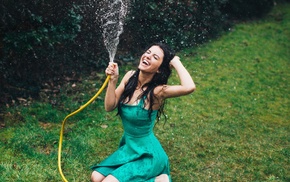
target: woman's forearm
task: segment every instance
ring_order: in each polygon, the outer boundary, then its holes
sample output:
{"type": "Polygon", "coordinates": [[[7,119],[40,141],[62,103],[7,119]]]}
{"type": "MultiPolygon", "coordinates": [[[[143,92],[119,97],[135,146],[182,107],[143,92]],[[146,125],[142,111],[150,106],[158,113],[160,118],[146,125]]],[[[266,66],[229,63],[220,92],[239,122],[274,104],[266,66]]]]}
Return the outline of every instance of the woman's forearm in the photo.
{"type": "Polygon", "coordinates": [[[180,60],[179,57],[176,56],[171,62],[171,64],[175,69],[176,70],[179,77],[181,86],[182,86],[187,90],[190,92],[194,91],[196,87],[194,82],[191,76],[187,70],[183,65],[180,60]]]}
{"type": "Polygon", "coordinates": [[[105,101],[104,103],[106,112],[107,111],[111,111],[115,109],[117,101],[116,90],[116,86],[118,81],[119,73],[118,64],[116,63],[109,63],[109,64],[105,72],[106,72],[106,75],[110,75],[110,79],[108,85],[105,97],[105,101]]]}
{"type": "Polygon", "coordinates": [[[115,92],[118,79],[119,78],[114,78],[110,80],[108,84],[107,90],[105,96],[105,109],[106,111],[110,111],[114,110],[117,104],[116,103],[116,96],[115,92]]]}

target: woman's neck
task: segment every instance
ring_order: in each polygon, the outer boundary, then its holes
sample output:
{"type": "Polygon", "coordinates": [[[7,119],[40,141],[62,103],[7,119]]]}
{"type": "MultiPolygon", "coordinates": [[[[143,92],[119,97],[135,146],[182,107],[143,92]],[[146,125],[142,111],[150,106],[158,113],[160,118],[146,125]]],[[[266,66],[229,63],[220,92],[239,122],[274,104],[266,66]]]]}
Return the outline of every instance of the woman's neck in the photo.
{"type": "Polygon", "coordinates": [[[140,72],[138,79],[138,86],[136,87],[140,87],[139,88],[143,86],[144,84],[149,83],[152,79],[154,75],[153,73],[148,73],[140,72]]]}

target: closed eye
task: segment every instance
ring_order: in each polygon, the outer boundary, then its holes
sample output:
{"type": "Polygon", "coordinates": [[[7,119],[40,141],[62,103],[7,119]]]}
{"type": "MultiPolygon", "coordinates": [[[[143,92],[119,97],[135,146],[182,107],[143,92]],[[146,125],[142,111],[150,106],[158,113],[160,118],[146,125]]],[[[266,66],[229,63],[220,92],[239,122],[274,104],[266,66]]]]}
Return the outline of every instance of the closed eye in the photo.
{"type": "MultiPolygon", "coordinates": [[[[154,59],[157,60],[160,58],[157,54],[153,54],[154,59]]],[[[147,50],[146,53],[147,54],[151,54],[152,53],[151,50],[147,50]]]]}
{"type": "Polygon", "coordinates": [[[157,55],[152,56],[154,57],[154,59],[158,60],[159,58],[159,56],[157,55]]]}

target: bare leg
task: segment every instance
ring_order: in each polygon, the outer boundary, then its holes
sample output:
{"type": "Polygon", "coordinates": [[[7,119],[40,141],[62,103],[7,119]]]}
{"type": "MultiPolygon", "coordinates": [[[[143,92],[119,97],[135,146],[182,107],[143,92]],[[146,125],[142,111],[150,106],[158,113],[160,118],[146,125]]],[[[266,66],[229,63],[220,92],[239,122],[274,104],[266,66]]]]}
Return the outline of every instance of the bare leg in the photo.
{"type": "Polygon", "coordinates": [[[169,182],[169,178],[167,174],[162,174],[160,175],[155,178],[155,182],[169,182]]]}
{"type": "Polygon", "coordinates": [[[105,178],[105,176],[104,176],[100,173],[96,171],[93,171],[91,177],[91,182],[102,182],[105,178]]]}
{"type": "Polygon", "coordinates": [[[114,177],[115,176],[109,175],[101,182],[119,182],[119,180],[114,177]]]}

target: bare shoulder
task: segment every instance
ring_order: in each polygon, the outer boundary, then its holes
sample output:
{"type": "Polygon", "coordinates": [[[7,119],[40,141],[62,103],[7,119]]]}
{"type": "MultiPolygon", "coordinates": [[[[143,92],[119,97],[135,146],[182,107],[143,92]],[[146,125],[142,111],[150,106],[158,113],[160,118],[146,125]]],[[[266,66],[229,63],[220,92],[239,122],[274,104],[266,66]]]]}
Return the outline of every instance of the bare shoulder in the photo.
{"type": "Polygon", "coordinates": [[[130,78],[135,72],[136,71],[128,71],[124,76],[121,81],[119,85],[115,91],[116,94],[118,99],[117,100],[121,97],[120,96],[123,92],[125,88],[125,86],[128,82],[130,78]]]}
{"type": "Polygon", "coordinates": [[[131,76],[136,72],[135,70],[131,70],[127,72],[126,75],[131,76]]]}
{"type": "Polygon", "coordinates": [[[156,87],[155,87],[154,91],[154,95],[158,98],[160,99],[164,99],[164,93],[163,95],[165,88],[166,90],[167,85],[160,85],[156,87]]]}
{"type": "Polygon", "coordinates": [[[128,71],[123,77],[121,81],[119,86],[125,87],[125,86],[128,82],[130,78],[131,76],[132,78],[132,75],[136,72],[132,70],[130,71],[128,71]]]}
{"type": "Polygon", "coordinates": [[[135,72],[134,70],[131,70],[127,72],[124,76],[122,81],[126,83],[135,72]]]}
{"type": "Polygon", "coordinates": [[[167,85],[160,85],[156,87],[155,86],[153,93],[154,91],[154,102],[153,109],[155,110],[159,109],[162,104],[166,98],[164,94],[164,90],[166,90],[167,85]]]}

